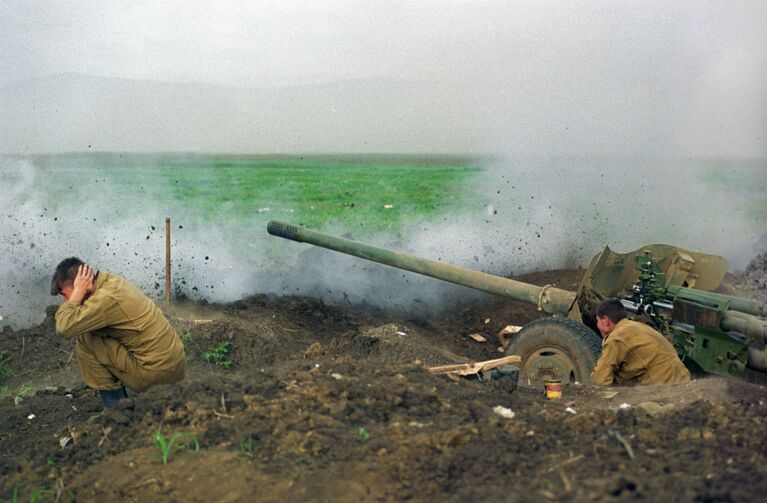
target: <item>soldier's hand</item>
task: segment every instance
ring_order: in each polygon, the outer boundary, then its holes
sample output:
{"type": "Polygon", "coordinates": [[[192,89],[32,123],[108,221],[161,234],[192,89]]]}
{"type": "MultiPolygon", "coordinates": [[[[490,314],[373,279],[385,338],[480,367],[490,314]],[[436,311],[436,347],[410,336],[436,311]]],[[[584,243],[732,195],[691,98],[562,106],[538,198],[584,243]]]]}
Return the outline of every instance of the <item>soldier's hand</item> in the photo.
{"type": "Polygon", "coordinates": [[[94,277],[94,271],[86,264],[79,266],[77,274],[73,282],[73,291],[70,300],[80,303],[93,291],[94,277]]]}

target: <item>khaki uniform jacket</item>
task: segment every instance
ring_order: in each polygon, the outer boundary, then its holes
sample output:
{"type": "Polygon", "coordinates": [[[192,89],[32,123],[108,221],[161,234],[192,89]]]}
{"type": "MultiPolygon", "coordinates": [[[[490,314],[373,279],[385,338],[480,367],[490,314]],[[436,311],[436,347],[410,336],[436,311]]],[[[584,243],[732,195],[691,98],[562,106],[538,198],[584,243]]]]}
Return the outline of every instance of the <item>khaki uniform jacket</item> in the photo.
{"type": "Polygon", "coordinates": [[[628,384],[673,384],[690,382],[690,373],[679,359],[673,345],[662,335],[648,325],[627,319],[623,319],[618,322],[610,333],[603,339],[601,355],[591,375],[591,381],[593,385],[628,384]]]}
{"type": "Polygon", "coordinates": [[[81,304],[66,302],[60,306],[56,314],[56,332],[63,337],[76,337],[89,333],[95,336],[101,336],[115,338],[123,345],[142,368],[152,371],[174,369],[184,360],[184,351],[183,344],[173,328],[156,305],[128,281],[116,275],[101,270],[97,276],[92,294],[81,304]]]}

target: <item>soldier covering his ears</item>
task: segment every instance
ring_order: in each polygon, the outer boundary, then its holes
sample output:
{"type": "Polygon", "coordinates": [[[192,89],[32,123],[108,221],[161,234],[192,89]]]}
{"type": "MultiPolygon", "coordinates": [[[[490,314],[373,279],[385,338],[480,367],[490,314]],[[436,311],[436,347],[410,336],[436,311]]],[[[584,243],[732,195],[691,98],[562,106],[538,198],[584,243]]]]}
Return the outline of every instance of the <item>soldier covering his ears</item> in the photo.
{"type": "Polygon", "coordinates": [[[58,264],[52,279],[51,295],[61,294],[65,300],[56,313],[56,330],[59,336],[76,339],[75,347],[82,378],[86,385],[99,392],[105,407],[113,407],[118,400],[126,396],[125,386],[136,392],[141,392],[156,384],[165,384],[180,381],[185,376],[185,357],[183,344],[176,332],[156,305],[127,280],[105,271],[94,272],[91,267],[74,256],[58,264]]]}

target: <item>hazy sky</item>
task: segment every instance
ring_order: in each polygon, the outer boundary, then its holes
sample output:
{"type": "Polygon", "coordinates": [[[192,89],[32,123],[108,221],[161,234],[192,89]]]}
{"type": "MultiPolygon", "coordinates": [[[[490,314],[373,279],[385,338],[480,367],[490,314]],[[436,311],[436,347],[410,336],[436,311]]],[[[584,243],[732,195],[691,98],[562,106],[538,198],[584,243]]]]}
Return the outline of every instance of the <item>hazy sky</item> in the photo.
{"type": "Polygon", "coordinates": [[[229,1],[23,1],[0,3],[0,85],[17,80],[69,72],[99,76],[181,82],[204,82],[227,86],[291,86],[350,79],[396,79],[459,90],[457,97],[477,114],[490,116],[490,127],[518,139],[537,124],[546,124],[536,133],[536,147],[546,146],[545,131],[555,122],[568,123],[567,130],[581,129],[572,154],[605,132],[623,130],[634,150],[651,147],[665,137],[661,150],[680,155],[766,156],[767,148],[767,1],[742,1],[476,1],[229,1]]]}

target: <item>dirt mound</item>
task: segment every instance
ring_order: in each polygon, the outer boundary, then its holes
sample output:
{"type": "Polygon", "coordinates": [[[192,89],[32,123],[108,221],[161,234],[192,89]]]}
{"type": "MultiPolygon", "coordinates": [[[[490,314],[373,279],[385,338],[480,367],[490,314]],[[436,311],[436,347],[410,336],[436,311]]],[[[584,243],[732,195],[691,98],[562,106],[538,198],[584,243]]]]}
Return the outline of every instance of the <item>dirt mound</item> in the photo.
{"type": "MultiPolygon", "coordinates": [[[[259,295],[227,305],[177,304],[167,313],[185,340],[189,365],[186,379],[177,385],[161,386],[123,400],[112,410],[103,413],[96,394],[81,385],[71,342],[55,338],[51,311],[42,325],[26,330],[6,331],[2,348],[8,352],[5,364],[14,372],[0,407],[0,499],[27,499],[44,491],[43,499],[65,501],[398,501],[403,500],[500,501],[750,500],[767,490],[767,388],[720,378],[705,378],[682,386],[606,389],[569,385],[561,401],[547,401],[540,390],[514,389],[503,381],[454,380],[427,372],[425,366],[498,357],[496,333],[508,323],[522,324],[538,316],[533,307],[488,296],[471,305],[455,306],[436,319],[402,319],[361,309],[332,307],[310,298],[259,295]],[[481,344],[467,336],[477,332],[489,340],[481,344]],[[163,462],[161,444],[174,441],[163,462]]],[[[573,289],[580,271],[555,271],[528,276],[525,280],[573,289]]]]}
{"type": "Polygon", "coordinates": [[[740,271],[733,274],[727,274],[724,282],[719,291],[733,295],[754,298],[767,303],[767,252],[763,252],[755,256],[746,267],[744,271],[740,271]]]}
{"type": "Polygon", "coordinates": [[[746,289],[753,292],[759,292],[762,298],[767,297],[767,251],[756,256],[748,265],[742,275],[738,278],[739,282],[743,284],[746,289]]]}

